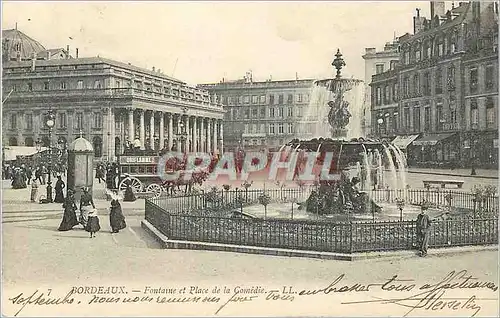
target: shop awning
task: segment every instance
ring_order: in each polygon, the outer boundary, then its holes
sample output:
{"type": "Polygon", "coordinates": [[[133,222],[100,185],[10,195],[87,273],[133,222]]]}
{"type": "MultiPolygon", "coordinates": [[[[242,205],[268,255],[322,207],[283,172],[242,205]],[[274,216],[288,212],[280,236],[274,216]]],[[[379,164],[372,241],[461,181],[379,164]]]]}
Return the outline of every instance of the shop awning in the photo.
{"type": "Polygon", "coordinates": [[[431,146],[435,145],[440,142],[457,134],[455,133],[443,133],[441,134],[430,134],[425,136],[420,139],[414,141],[413,144],[417,146],[431,146]]]}
{"type": "Polygon", "coordinates": [[[400,149],[405,149],[420,135],[407,135],[405,136],[398,136],[391,142],[400,149]]]}
{"type": "MultiPolygon", "coordinates": [[[[17,156],[30,156],[35,154],[40,151],[38,151],[37,151],[36,147],[16,146],[8,146],[3,148],[4,155],[3,153],[4,158],[2,158],[6,161],[9,161],[16,160],[17,156]]],[[[45,147],[41,147],[40,152],[47,150],[47,148],[45,147]]]]}

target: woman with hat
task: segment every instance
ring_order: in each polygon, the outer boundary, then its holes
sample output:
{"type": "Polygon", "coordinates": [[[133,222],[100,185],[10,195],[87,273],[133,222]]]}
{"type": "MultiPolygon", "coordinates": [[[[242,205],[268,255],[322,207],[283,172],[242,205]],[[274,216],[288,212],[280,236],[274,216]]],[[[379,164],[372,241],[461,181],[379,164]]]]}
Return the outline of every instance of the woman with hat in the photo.
{"type": "Polygon", "coordinates": [[[89,192],[89,188],[87,187],[83,187],[82,189],[82,193],[80,201],[80,222],[84,227],[85,228],[87,224],[87,220],[90,212],[95,209],[95,205],[93,201],[92,196],[89,192]]]}
{"type": "Polygon", "coordinates": [[[123,216],[121,205],[117,199],[116,198],[111,201],[110,216],[110,224],[112,231],[112,233],[118,233],[120,229],[121,230],[125,228],[126,228],[126,224],[124,214],[123,216]]]}
{"type": "Polygon", "coordinates": [[[64,211],[63,219],[58,229],[60,231],[66,231],[71,230],[74,226],[79,224],[78,219],[77,221],[76,211],[77,207],[75,203],[74,192],[73,190],[69,189],[68,188],[66,200],[63,205],[64,211]]]}
{"type": "Polygon", "coordinates": [[[55,195],[54,202],[58,203],[62,203],[66,202],[64,200],[63,190],[65,186],[65,184],[62,180],[61,176],[59,175],[58,174],[57,179],[54,189],[55,189],[55,195]]]}
{"type": "Polygon", "coordinates": [[[126,175],[125,176],[124,183],[126,186],[126,188],[124,196],[124,201],[128,202],[132,202],[136,201],[136,198],[132,188],[132,180],[128,174],[126,175]]]}

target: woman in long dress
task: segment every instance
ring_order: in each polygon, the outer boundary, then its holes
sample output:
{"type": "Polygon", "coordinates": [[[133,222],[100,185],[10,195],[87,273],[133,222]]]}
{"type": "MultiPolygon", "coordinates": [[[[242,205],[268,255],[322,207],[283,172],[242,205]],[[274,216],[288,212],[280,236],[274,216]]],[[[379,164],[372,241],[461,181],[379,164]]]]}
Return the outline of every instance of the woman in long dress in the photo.
{"type": "Polygon", "coordinates": [[[110,217],[110,224],[112,231],[112,233],[118,233],[120,229],[121,230],[125,228],[126,228],[126,223],[124,215],[123,216],[121,205],[117,199],[113,199],[111,202],[110,217]]]}
{"type": "Polygon", "coordinates": [[[55,190],[55,197],[54,202],[58,203],[62,203],[66,202],[64,200],[63,190],[65,186],[65,184],[62,180],[60,174],[58,177],[57,175],[57,180],[54,188],[55,190]]]}
{"type": "Polygon", "coordinates": [[[87,224],[87,222],[88,216],[91,211],[95,209],[95,205],[93,201],[92,196],[89,192],[89,188],[88,187],[84,187],[83,189],[82,187],[82,193],[80,201],[80,222],[84,227],[85,228],[87,224]]]}
{"type": "Polygon", "coordinates": [[[134,202],[136,199],[134,192],[133,194],[132,183],[132,179],[129,177],[131,176],[126,175],[126,179],[124,181],[125,186],[126,184],[126,188],[124,196],[124,201],[129,202],[134,202]]]}
{"type": "Polygon", "coordinates": [[[70,189],[68,189],[67,193],[67,197],[63,205],[64,210],[64,214],[63,219],[58,229],[60,231],[66,231],[70,230],[75,226],[79,224],[76,213],[77,207],[75,203],[74,192],[70,189]]]}
{"type": "Polygon", "coordinates": [[[95,209],[90,210],[88,216],[88,221],[85,227],[85,230],[90,233],[90,238],[95,237],[95,233],[99,231],[100,229],[100,224],[99,219],[97,213],[97,209],[93,208],[95,209]]]}
{"type": "Polygon", "coordinates": [[[39,191],[39,183],[37,179],[36,178],[32,180],[31,187],[31,196],[30,198],[32,202],[36,202],[38,201],[39,191]]]}

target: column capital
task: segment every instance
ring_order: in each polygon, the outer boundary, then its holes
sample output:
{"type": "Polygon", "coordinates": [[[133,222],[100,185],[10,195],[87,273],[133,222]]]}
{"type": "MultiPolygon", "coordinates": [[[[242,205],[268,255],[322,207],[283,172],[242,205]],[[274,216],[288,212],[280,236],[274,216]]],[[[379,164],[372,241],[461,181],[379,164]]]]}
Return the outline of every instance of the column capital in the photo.
{"type": "Polygon", "coordinates": [[[134,112],[136,109],[132,107],[127,107],[124,109],[128,112],[134,112]]]}

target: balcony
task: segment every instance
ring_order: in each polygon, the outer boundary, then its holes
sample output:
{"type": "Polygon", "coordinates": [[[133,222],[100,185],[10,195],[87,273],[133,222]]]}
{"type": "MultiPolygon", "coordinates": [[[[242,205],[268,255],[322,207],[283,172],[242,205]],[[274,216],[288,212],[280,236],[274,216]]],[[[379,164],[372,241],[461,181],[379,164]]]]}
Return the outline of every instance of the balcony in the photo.
{"type": "Polygon", "coordinates": [[[63,90],[50,90],[28,91],[15,91],[10,95],[9,100],[32,98],[69,98],[73,97],[102,98],[118,98],[144,98],[165,101],[165,102],[186,103],[193,105],[222,109],[223,105],[219,100],[217,103],[209,102],[208,94],[198,95],[194,98],[181,97],[175,94],[164,93],[156,91],[146,90],[134,88],[108,88],[106,89],[85,89],[63,90]]]}

